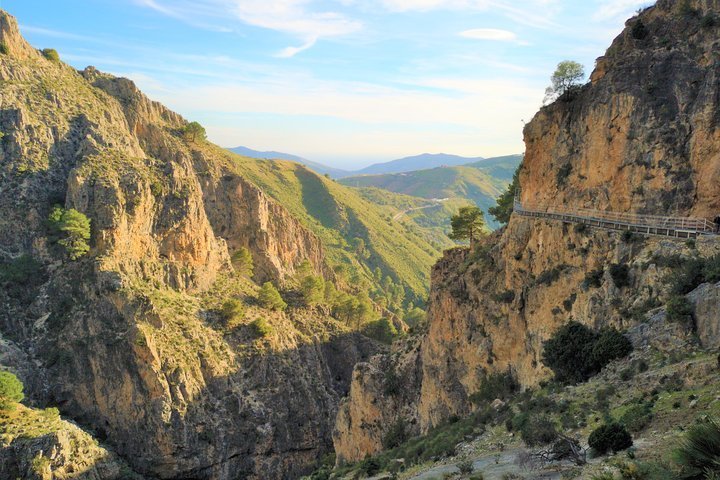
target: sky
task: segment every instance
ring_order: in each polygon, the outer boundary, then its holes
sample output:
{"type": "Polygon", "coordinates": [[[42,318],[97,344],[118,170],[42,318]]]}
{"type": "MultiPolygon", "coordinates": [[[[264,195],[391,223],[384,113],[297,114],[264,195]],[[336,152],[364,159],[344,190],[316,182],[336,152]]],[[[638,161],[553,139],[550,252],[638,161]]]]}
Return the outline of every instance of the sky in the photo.
{"type": "Polygon", "coordinates": [[[81,70],[90,64],[105,72],[132,79],[147,95],[206,127],[210,140],[224,147],[239,146],[290,153],[340,168],[355,169],[374,163],[426,152],[488,157],[523,152],[522,127],[540,108],[552,72],[561,60],[574,60],[584,64],[587,75],[635,10],[654,3],[640,0],[59,0],[0,0],[0,7],[18,18],[22,34],[37,48],[56,48],[63,60],[81,70]]]}

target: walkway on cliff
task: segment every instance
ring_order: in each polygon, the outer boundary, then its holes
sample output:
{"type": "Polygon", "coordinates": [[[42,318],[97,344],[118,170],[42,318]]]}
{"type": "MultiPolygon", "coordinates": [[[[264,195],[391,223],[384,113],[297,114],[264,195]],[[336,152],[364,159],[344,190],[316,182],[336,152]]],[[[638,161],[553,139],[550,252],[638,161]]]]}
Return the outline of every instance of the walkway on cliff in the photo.
{"type": "Polygon", "coordinates": [[[671,217],[595,210],[582,208],[572,209],[564,209],[546,206],[523,204],[515,198],[514,207],[514,212],[520,215],[528,217],[546,218],[611,230],[628,231],[646,235],[654,235],[678,238],[695,238],[701,235],[716,235],[715,224],[705,219],[685,217],[671,217]]]}

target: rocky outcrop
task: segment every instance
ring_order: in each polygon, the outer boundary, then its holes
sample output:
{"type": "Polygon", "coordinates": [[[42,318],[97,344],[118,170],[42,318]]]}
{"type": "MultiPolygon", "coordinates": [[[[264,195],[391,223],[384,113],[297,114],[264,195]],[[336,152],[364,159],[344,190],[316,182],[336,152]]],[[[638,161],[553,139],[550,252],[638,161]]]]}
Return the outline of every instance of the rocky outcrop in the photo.
{"type": "MultiPolygon", "coordinates": [[[[147,98],[130,81],[105,75],[90,67],[81,73],[36,51],[19,36],[15,19],[0,11],[0,39],[8,51],[0,56],[0,130],[3,134],[0,161],[0,329],[15,344],[0,352],[14,355],[13,365],[22,375],[31,404],[56,406],[68,417],[89,426],[138,472],[149,477],[211,479],[296,478],[313,468],[315,461],[331,450],[331,429],[340,398],[348,392],[353,365],[382,350],[375,342],[352,332],[319,310],[297,308],[288,313],[268,312],[253,303],[259,287],[231,270],[230,257],[241,245],[250,248],[258,280],[282,283],[304,259],[330,279],[322,242],[285,208],[248,180],[227,152],[204,141],[189,141],[181,133],[185,120],[147,98]],[[80,211],[91,220],[90,253],[72,262],[62,251],[46,221],[54,203],[80,211]],[[226,299],[241,298],[249,304],[244,322],[229,328],[218,312],[226,299]],[[251,323],[261,318],[271,325],[271,331],[260,334],[251,323]],[[5,272],[13,271],[13,282],[3,281],[5,272]]],[[[27,452],[11,452],[6,462],[17,464],[17,476],[25,476],[27,452]]],[[[66,450],[66,438],[59,434],[32,448],[66,450]]],[[[111,470],[99,469],[86,478],[115,478],[111,470]]],[[[56,473],[65,471],[61,461],[50,468],[56,473]]]]}
{"type": "Polygon", "coordinates": [[[720,348],[720,284],[711,284],[707,283],[701,285],[687,296],[693,307],[697,337],[705,348],[720,348]]]}
{"type": "MultiPolygon", "coordinates": [[[[356,461],[382,448],[382,439],[397,417],[416,423],[414,433],[422,433],[456,415],[466,415],[473,410],[469,399],[489,373],[510,371],[524,387],[532,387],[551,375],[542,362],[542,345],[557,328],[572,319],[597,328],[613,325],[621,329],[637,328],[667,295],[665,259],[679,254],[711,256],[720,251],[720,243],[714,237],[699,239],[695,244],[656,238],[649,239],[552,221],[513,216],[506,228],[486,239],[472,251],[459,249],[449,251],[433,268],[427,332],[423,334],[413,360],[404,360],[417,365],[420,390],[399,406],[383,399],[381,383],[371,378],[388,359],[380,356],[368,365],[357,366],[349,400],[340,407],[334,438],[338,461],[356,461]]],[[[720,147],[718,27],[701,20],[707,15],[720,13],[717,1],[691,1],[687,11],[676,2],[661,1],[632,20],[598,64],[591,83],[542,109],[525,128],[526,153],[520,176],[522,202],[564,207],[577,206],[612,211],[713,217],[720,208],[717,186],[720,175],[720,147]]],[[[716,345],[717,302],[711,286],[704,286],[697,302],[697,329],[704,346],[716,345]]],[[[641,337],[638,346],[663,350],[673,347],[667,336],[683,335],[682,343],[692,341],[689,329],[663,327],[664,315],[652,317],[653,331],[666,332],[654,338],[641,337]]]]}

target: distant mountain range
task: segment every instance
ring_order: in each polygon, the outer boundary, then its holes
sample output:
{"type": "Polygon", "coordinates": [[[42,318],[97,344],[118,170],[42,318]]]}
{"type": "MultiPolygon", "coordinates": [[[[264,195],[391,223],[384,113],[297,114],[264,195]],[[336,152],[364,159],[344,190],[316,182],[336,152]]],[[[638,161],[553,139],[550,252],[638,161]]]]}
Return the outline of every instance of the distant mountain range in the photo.
{"type": "MultiPolygon", "coordinates": [[[[497,197],[505,191],[524,155],[509,155],[500,157],[490,158],[455,166],[444,166],[407,172],[372,175],[360,175],[342,178],[339,182],[345,185],[361,189],[370,188],[377,188],[400,194],[427,199],[448,199],[458,201],[463,200],[469,203],[478,205],[485,212],[494,205],[497,197]]],[[[499,226],[490,215],[486,215],[487,222],[493,229],[499,226]]]]}
{"type": "Polygon", "coordinates": [[[308,167],[312,170],[323,175],[327,174],[334,178],[341,178],[352,175],[355,173],[344,170],[331,167],[294,155],[281,152],[271,151],[258,151],[242,146],[228,149],[235,153],[246,157],[258,159],[273,159],[286,160],[300,163],[308,167]]]}
{"type": "Polygon", "coordinates": [[[354,176],[400,173],[443,167],[453,167],[483,161],[484,157],[466,157],[441,153],[437,154],[426,153],[381,163],[374,164],[359,170],[351,171],[332,167],[308,160],[299,156],[275,151],[258,151],[242,146],[228,149],[233,152],[247,157],[259,159],[276,159],[293,161],[303,164],[318,173],[325,174],[337,179],[354,176]]]}

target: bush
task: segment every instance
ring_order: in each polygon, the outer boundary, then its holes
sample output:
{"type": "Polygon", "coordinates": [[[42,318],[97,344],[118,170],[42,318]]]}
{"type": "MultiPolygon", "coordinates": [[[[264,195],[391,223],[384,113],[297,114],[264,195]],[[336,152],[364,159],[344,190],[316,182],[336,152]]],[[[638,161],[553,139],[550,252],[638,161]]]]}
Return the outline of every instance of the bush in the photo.
{"type": "Polygon", "coordinates": [[[42,265],[29,255],[24,254],[6,263],[0,263],[0,283],[8,283],[17,286],[24,286],[34,284],[42,272],[42,265]]]}
{"type": "Polygon", "coordinates": [[[8,409],[12,408],[13,404],[22,401],[24,398],[22,382],[13,374],[7,371],[0,371],[0,409],[8,409]]]}
{"type": "Polygon", "coordinates": [[[618,423],[609,423],[599,427],[590,434],[588,441],[589,446],[598,454],[602,455],[610,451],[617,452],[627,449],[633,445],[633,441],[631,436],[624,426],[618,423]]]}
{"type": "Polygon", "coordinates": [[[633,25],[631,31],[632,37],[637,40],[643,40],[648,36],[649,32],[644,24],[639,18],[633,25]]]}
{"type": "Polygon", "coordinates": [[[512,290],[507,290],[503,292],[495,295],[494,298],[495,301],[508,304],[513,302],[515,298],[515,294],[512,290]]]}
{"type": "Polygon", "coordinates": [[[359,471],[369,476],[373,476],[381,471],[382,466],[380,462],[377,458],[373,457],[366,457],[359,465],[359,471]]]}
{"type": "Polygon", "coordinates": [[[263,338],[268,336],[272,334],[274,330],[268,321],[264,318],[260,317],[253,321],[251,325],[256,336],[263,338]]]}
{"type": "Polygon", "coordinates": [[[596,334],[586,326],[574,321],[563,326],[544,344],[543,361],[554,373],[557,381],[565,383],[577,383],[587,380],[593,373],[592,363],[588,361],[591,357],[593,347],[596,340],[596,334]]]}
{"type": "Polygon", "coordinates": [[[668,300],[666,304],[667,317],[669,321],[679,323],[685,325],[693,325],[693,307],[689,300],[684,295],[672,295],[668,300]]]}
{"type": "Polygon", "coordinates": [[[406,441],[408,437],[406,429],[406,424],[404,419],[400,418],[395,422],[393,423],[382,439],[382,444],[385,449],[389,449],[397,447],[406,441]]]}
{"type": "Polygon", "coordinates": [[[629,269],[627,265],[623,264],[612,264],[609,271],[614,283],[618,288],[622,288],[630,286],[629,269]]]}
{"type": "Polygon", "coordinates": [[[6,43],[4,42],[0,42],[0,54],[5,55],[6,55],[9,53],[9,49],[6,43]]]}
{"type": "Polygon", "coordinates": [[[242,275],[252,278],[254,267],[252,256],[249,250],[245,247],[240,247],[237,251],[232,254],[231,260],[232,264],[236,271],[242,275]]]}
{"type": "Polygon", "coordinates": [[[584,284],[587,287],[592,287],[599,288],[602,284],[602,282],[604,271],[603,269],[595,269],[588,272],[585,277],[584,284]]]}
{"type": "Polygon", "coordinates": [[[617,359],[624,358],[632,352],[633,348],[632,344],[628,338],[623,335],[615,328],[602,329],[592,349],[591,360],[593,364],[593,370],[599,371],[610,362],[617,359]]]}
{"type": "Polygon", "coordinates": [[[474,471],[474,467],[473,462],[469,459],[464,459],[459,462],[456,465],[461,475],[469,475],[473,473],[474,471]]]}
{"type": "Polygon", "coordinates": [[[222,305],[221,314],[225,325],[228,329],[232,329],[238,326],[244,318],[245,314],[245,308],[242,302],[237,299],[229,299],[222,305]]]}
{"type": "Polygon", "coordinates": [[[554,422],[547,417],[542,415],[532,415],[520,428],[520,434],[522,439],[528,447],[532,447],[548,445],[556,440],[558,434],[554,422]]]}
{"type": "Polygon", "coordinates": [[[408,326],[412,328],[416,328],[424,324],[426,320],[426,312],[418,307],[414,307],[408,311],[405,315],[403,319],[408,326]]]}
{"type": "Polygon", "coordinates": [[[477,405],[486,402],[491,402],[496,399],[500,399],[504,400],[509,398],[519,390],[520,386],[510,371],[503,373],[494,373],[485,378],[481,384],[478,391],[470,395],[469,399],[472,403],[477,405]]]}
{"type": "Polygon", "coordinates": [[[712,419],[707,422],[692,426],[685,435],[680,447],[673,454],[674,460],[681,469],[680,478],[688,480],[702,480],[716,478],[720,473],[720,422],[716,419],[712,419]]]}
{"type": "Polygon", "coordinates": [[[718,25],[719,24],[718,20],[714,14],[710,13],[708,13],[702,17],[700,24],[702,28],[711,28],[718,25]]]}
{"type": "Polygon", "coordinates": [[[627,428],[631,432],[635,433],[640,432],[645,429],[652,419],[652,406],[649,404],[643,403],[641,404],[637,404],[632,406],[620,417],[619,422],[627,428]]]}
{"type": "Polygon", "coordinates": [[[573,169],[572,164],[568,163],[558,169],[556,175],[556,181],[558,186],[564,185],[567,179],[571,174],[573,169]]]}
{"type": "Polygon", "coordinates": [[[398,333],[391,321],[386,318],[381,318],[381,319],[365,324],[363,330],[363,334],[382,343],[391,344],[398,335],[398,333]]]}
{"type": "Polygon", "coordinates": [[[262,307],[273,310],[286,310],[287,305],[274,285],[270,282],[265,282],[261,288],[258,296],[258,300],[262,307]]]}
{"type": "Polygon", "coordinates": [[[42,53],[45,58],[51,61],[56,62],[60,62],[60,58],[58,53],[55,49],[47,48],[42,50],[42,53]]]}
{"type": "Polygon", "coordinates": [[[628,355],[632,350],[632,345],[630,341],[614,328],[604,329],[597,333],[577,322],[573,321],[561,327],[544,345],[543,356],[543,362],[554,372],[556,380],[562,383],[576,383],[584,381],[597,373],[611,361],[628,355]]]}

